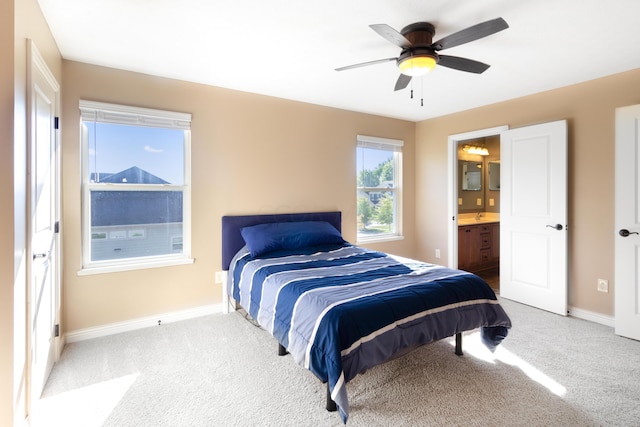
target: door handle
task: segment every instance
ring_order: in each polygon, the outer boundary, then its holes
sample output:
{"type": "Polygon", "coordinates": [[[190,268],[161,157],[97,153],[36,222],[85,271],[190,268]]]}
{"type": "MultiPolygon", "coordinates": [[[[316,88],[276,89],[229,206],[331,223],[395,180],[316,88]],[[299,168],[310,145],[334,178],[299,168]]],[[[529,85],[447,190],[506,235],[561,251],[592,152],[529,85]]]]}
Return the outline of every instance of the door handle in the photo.
{"type": "Polygon", "coordinates": [[[546,227],[552,228],[559,231],[563,230],[563,226],[561,224],[558,224],[554,225],[546,225],[546,227]]]}
{"type": "Polygon", "coordinates": [[[619,235],[623,237],[627,237],[632,234],[640,234],[637,232],[630,232],[630,231],[626,229],[622,229],[620,230],[619,231],[619,235]]]}
{"type": "Polygon", "coordinates": [[[34,253],[32,257],[33,259],[33,260],[45,258],[48,258],[49,254],[48,252],[46,253],[34,253]]]}

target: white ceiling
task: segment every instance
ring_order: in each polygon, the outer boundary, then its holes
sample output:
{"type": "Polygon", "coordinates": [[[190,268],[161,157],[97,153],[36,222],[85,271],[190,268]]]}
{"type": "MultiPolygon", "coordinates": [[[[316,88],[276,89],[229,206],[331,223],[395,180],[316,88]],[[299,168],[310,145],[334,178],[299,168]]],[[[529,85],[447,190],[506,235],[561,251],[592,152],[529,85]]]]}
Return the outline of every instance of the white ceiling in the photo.
{"type": "Polygon", "coordinates": [[[640,67],[639,27],[640,1],[630,0],[332,0],[38,0],[64,58],[89,63],[384,116],[418,121],[588,80],[640,67]],[[434,41],[475,24],[498,17],[504,18],[510,26],[507,30],[467,44],[442,51],[443,54],[466,57],[490,64],[491,68],[479,75],[438,67],[425,77],[413,79],[414,99],[410,99],[410,88],[394,93],[398,71],[394,61],[337,73],[336,67],[399,55],[400,50],[369,28],[370,24],[385,23],[399,31],[411,22],[428,21],[436,26],[434,41]]]}

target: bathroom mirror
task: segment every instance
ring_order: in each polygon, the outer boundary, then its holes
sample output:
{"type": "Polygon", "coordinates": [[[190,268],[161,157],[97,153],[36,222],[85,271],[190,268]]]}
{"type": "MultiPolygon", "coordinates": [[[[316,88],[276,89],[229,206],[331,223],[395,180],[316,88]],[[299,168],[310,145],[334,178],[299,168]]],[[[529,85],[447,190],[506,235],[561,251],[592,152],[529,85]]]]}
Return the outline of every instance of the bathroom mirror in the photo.
{"type": "Polygon", "coordinates": [[[489,183],[488,186],[489,190],[500,190],[500,161],[489,161],[488,164],[489,183]]]}
{"type": "Polygon", "coordinates": [[[482,166],[482,162],[468,161],[461,161],[462,179],[462,190],[471,191],[482,191],[482,177],[483,173],[482,166]]]}

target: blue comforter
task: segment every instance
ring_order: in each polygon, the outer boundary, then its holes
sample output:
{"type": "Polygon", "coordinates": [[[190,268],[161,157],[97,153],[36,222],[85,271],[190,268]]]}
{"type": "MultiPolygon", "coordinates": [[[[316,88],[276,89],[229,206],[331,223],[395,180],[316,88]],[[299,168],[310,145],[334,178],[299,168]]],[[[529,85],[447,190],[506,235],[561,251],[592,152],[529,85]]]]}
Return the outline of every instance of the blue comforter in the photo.
{"type": "Polygon", "coordinates": [[[470,273],[398,257],[348,244],[292,250],[276,252],[252,259],[246,246],[236,254],[229,269],[228,292],[261,326],[272,334],[289,352],[296,362],[313,372],[322,382],[328,382],[332,398],[336,403],[342,419],[346,424],[349,411],[346,383],[360,373],[383,362],[399,352],[454,335],[459,332],[481,328],[483,342],[493,350],[506,335],[511,323],[490,287],[480,278],[470,273]]]}

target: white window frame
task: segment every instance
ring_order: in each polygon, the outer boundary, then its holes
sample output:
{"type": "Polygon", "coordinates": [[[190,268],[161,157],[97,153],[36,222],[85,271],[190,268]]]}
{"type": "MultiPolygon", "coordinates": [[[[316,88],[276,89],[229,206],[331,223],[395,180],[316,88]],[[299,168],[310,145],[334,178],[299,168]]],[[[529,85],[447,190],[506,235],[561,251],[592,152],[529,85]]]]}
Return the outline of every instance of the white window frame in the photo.
{"type": "MultiPolygon", "coordinates": [[[[362,244],[395,240],[403,240],[402,229],[403,231],[402,222],[402,162],[402,149],[405,141],[401,140],[362,135],[357,135],[357,148],[370,148],[391,151],[394,153],[393,159],[394,163],[394,181],[395,187],[385,191],[392,191],[395,195],[394,213],[395,225],[395,232],[381,233],[365,237],[361,236],[356,230],[356,240],[358,244],[362,244]]],[[[357,203],[357,194],[360,189],[356,184],[356,205],[357,203]]],[[[366,187],[362,189],[376,190],[374,188],[370,188],[366,187]]]]}
{"type": "Polygon", "coordinates": [[[195,262],[191,255],[191,114],[99,102],[80,100],[79,104],[81,116],[80,129],[82,168],[82,267],[77,275],[86,275],[175,265],[190,264],[195,262]],[[182,224],[183,240],[183,250],[181,254],[173,254],[110,260],[91,261],[91,191],[113,187],[128,191],[183,191],[183,220],[182,224]],[[182,185],[170,184],[126,184],[98,183],[90,183],[89,154],[88,137],[82,128],[82,120],[105,123],[185,130],[184,143],[184,181],[182,185]]]}

